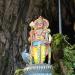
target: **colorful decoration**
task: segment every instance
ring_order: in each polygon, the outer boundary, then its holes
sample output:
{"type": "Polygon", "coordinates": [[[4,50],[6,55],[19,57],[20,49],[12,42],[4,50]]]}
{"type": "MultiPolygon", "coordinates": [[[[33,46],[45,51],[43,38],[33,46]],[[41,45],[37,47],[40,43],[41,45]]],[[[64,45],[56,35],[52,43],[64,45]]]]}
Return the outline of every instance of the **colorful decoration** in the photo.
{"type": "MultiPolygon", "coordinates": [[[[39,18],[34,21],[31,22],[30,25],[31,28],[29,40],[31,44],[30,49],[30,54],[31,62],[35,64],[44,63],[46,57],[48,54],[48,59],[52,58],[51,57],[51,52],[50,45],[52,37],[51,37],[50,33],[50,29],[48,29],[49,24],[48,20],[47,20],[40,16],[39,18]]],[[[50,60],[49,61],[50,63],[50,60]]]]}

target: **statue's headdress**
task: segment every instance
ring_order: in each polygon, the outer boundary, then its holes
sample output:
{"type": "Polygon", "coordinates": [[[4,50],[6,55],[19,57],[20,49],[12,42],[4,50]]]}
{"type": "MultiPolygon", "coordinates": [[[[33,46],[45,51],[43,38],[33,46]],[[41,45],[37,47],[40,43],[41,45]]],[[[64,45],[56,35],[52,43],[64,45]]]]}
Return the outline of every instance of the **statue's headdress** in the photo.
{"type": "Polygon", "coordinates": [[[34,21],[33,21],[30,23],[30,27],[34,28],[39,25],[39,23],[43,24],[44,27],[48,27],[49,25],[49,24],[48,20],[47,20],[40,16],[39,18],[34,21]]]}

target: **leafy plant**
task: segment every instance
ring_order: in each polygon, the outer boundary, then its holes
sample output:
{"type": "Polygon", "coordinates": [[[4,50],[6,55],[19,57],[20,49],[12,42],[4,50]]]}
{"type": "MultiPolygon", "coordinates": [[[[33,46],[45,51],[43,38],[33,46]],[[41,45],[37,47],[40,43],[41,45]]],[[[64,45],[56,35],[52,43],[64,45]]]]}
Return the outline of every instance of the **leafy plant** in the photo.
{"type": "Polygon", "coordinates": [[[67,40],[70,39],[66,36],[62,36],[64,35],[57,33],[59,34],[54,34],[53,37],[51,46],[52,50],[53,58],[55,62],[54,61],[53,67],[54,71],[53,69],[54,73],[56,73],[56,75],[60,75],[62,74],[58,71],[60,71],[60,67],[59,62],[61,59],[63,61],[64,67],[68,68],[67,69],[67,71],[66,75],[73,75],[73,72],[75,75],[74,71],[75,65],[75,45],[71,45],[70,42],[69,44],[67,40]],[[55,65],[54,66],[54,64],[55,64],[55,65]],[[57,65],[59,66],[56,66],[57,65]]]}
{"type": "Polygon", "coordinates": [[[68,46],[65,48],[64,49],[64,55],[63,60],[64,64],[67,68],[67,71],[68,75],[72,75],[72,74],[74,71],[75,65],[74,67],[75,61],[75,45],[71,45],[73,46],[68,46]]]}
{"type": "Polygon", "coordinates": [[[68,39],[67,36],[62,36],[64,35],[57,33],[59,34],[54,34],[52,38],[54,38],[52,40],[52,44],[51,45],[53,57],[54,61],[58,62],[61,58],[62,60],[63,54],[63,50],[67,45],[67,44],[64,39],[68,40],[66,39],[68,39]]]}
{"type": "Polygon", "coordinates": [[[14,75],[23,75],[24,71],[23,69],[18,69],[16,70],[14,75]]]}
{"type": "Polygon", "coordinates": [[[54,34],[52,38],[54,38],[52,40],[51,49],[52,47],[52,52],[55,52],[57,49],[57,51],[62,49],[67,45],[68,45],[65,40],[68,40],[68,37],[66,36],[62,36],[64,35],[57,33],[59,34],[54,34]]]}

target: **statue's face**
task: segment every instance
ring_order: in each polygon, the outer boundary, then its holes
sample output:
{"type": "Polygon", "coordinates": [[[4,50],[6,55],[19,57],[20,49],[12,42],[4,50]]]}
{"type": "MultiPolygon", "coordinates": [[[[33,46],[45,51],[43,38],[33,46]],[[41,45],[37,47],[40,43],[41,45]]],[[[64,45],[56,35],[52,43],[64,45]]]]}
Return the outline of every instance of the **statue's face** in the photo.
{"type": "Polygon", "coordinates": [[[43,27],[43,23],[38,23],[38,28],[42,28],[43,27]]]}
{"type": "Polygon", "coordinates": [[[34,21],[34,29],[40,29],[44,28],[47,29],[49,25],[49,22],[45,19],[44,19],[41,17],[38,18],[38,19],[34,21]]]}

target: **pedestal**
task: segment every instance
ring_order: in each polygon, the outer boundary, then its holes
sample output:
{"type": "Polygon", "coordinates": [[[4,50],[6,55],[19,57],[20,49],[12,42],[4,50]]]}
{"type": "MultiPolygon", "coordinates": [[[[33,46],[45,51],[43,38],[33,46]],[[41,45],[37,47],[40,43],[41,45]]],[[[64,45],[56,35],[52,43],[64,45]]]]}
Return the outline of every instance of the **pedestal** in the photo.
{"type": "Polygon", "coordinates": [[[36,65],[31,65],[25,68],[24,69],[24,75],[52,75],[51,70],[51,66],[48,64],[38,64],[36,65]]]}

